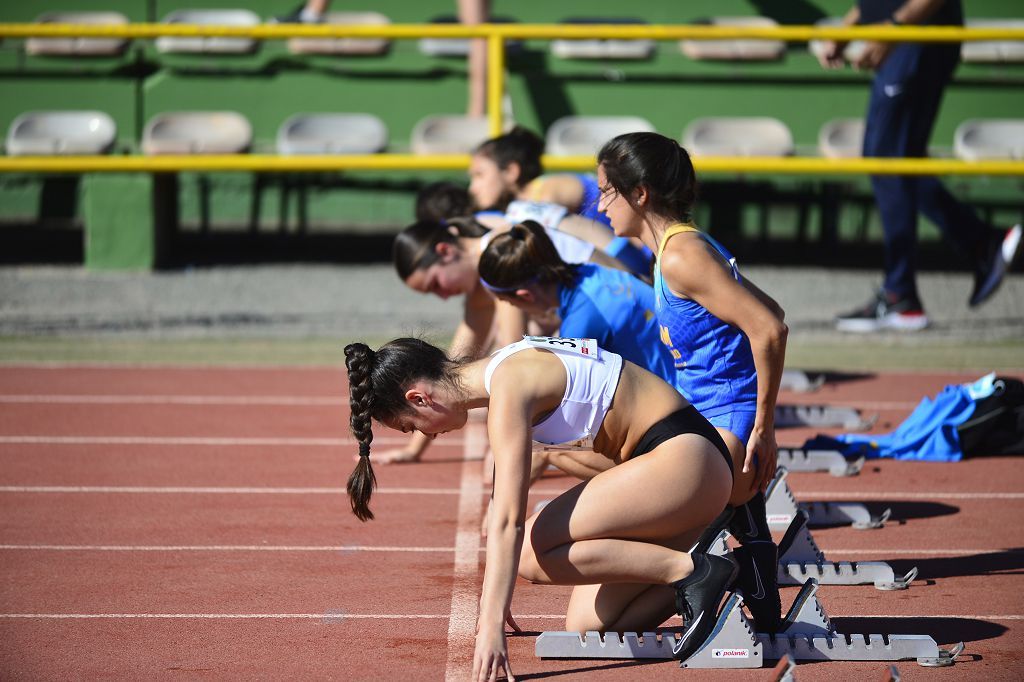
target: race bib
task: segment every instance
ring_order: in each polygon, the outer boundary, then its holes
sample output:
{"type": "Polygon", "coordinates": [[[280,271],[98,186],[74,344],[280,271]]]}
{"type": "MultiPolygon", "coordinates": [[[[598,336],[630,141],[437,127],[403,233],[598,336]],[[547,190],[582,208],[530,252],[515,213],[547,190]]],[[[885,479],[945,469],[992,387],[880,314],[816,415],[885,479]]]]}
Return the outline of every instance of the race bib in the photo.
{"type": "Polygon", "coordinates": [[[531,346],[552,350],[557,350],[598,360],[598,347],[595,339],[567,338],[540,336],[524,336],[524,340],[531,346]]]}
{"type": "Polygon", "coordinates": [[[547,229],[555,230],[569,210],[557,204],[517,200],[511,202],[506,209],[504,218],[510,223],[515,224],[530,220],[534,220],[547,229]]]}

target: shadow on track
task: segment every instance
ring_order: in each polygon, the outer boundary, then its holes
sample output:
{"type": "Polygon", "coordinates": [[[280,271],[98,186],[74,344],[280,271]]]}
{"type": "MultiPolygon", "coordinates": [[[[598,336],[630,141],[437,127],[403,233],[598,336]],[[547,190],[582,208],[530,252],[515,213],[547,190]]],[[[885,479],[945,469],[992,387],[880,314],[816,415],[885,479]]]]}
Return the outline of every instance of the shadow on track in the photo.
{"type": "MultiPolygon", "coordinates": [[[[943,578],[992,574],[1007,575],[1024,575],[1024,548],[1016,548],[968,555],[947,557],[916,557],[908,559],[888,560],[896,573],[904,572],[916,565],[919,569],[921,579],[933,580],[943,578]]],[[[884,549],[878,553],[884,556],[884,549]]]]}
{"type": "Polygon", "coordinates": [[[961,641],[968,642],[996,639],[1008,631],[1008,628],[995,622],[969,618],[883,618],[836,617],[832,619],[838,631],[846,635],[879,633],[892,634],[911,634],[931,636],[940,646],[961,641]]]}

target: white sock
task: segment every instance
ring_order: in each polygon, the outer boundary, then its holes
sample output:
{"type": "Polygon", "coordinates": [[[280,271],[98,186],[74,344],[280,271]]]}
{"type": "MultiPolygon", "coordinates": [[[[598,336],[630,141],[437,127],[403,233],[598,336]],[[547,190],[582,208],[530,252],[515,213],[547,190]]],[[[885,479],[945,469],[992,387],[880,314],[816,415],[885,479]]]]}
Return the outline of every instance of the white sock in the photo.
{"type": "Polygon", "coordinates": [[[300,19],[305,23],[315,23],[321,20],[321,14],[306,8],[300,11],[300,19]]]}

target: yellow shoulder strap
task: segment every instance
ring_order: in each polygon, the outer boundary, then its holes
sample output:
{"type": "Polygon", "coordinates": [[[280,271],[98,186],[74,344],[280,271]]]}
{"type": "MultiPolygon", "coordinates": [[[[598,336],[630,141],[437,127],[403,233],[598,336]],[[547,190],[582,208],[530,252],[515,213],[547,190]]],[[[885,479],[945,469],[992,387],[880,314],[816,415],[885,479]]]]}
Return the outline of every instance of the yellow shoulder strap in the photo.
{"type": "Polygon", "coordinates": [[[690,224],[674,224],[667,229],[663,235],[658,248],[657,259],[660,259],[668,240],[672,237],[678,234],[688,232],[699,232],[699,230],[694,226],[690,224]]]}

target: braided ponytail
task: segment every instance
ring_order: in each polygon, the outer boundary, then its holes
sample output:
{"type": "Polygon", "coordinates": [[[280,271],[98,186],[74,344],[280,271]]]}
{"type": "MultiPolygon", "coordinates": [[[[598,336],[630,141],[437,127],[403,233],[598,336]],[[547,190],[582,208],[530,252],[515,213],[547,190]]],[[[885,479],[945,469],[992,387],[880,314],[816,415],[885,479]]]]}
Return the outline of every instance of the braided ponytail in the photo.
{"type": "Polygon", "coordinates": [[[373,438],[371,423],[374,398],[372,373],[376,354],[367,345],[360,343],[348,344],[344,350],[350,387],[350,428],[359,443],[359,460],[347,483],[347,489],[353,513],[362,521],[372,520],[374,517],[368,506],[376,481],[370,461],[370,444],[373,438]]]}
{"type": "Polygon", "coordinates": [[[348,373],[350,397],[350,427],[359,444],[359,460],[346,485],[353,513],[362,521],[372,520],[374,516],[368,506],[376,481],[370,461],[370,447],[373,437],[371,425],[373,419],[385,424],[400,415],[415,412],[404,397],[406,387],[421,379],[436,383],[443,383],[457,391],[463,390],[458,374],[458,369],[463,361],[449,359],[444,351],[417,338],[400,338],[383,345],[375,352],[363,343],[352,343],[344,348],[348,373]]]}

